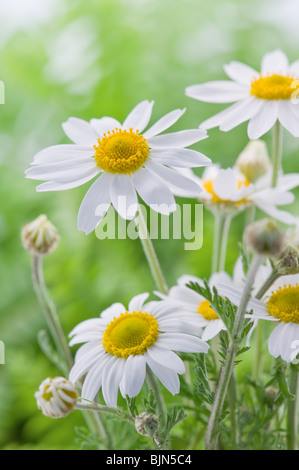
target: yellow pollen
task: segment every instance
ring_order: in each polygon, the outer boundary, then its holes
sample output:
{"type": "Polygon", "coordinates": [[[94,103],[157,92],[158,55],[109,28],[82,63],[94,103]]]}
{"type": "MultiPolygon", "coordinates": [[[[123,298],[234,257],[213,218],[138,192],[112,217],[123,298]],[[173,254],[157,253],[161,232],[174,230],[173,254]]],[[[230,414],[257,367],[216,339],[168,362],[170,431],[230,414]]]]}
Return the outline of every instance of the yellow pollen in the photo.
{"type": "MultiPolygon", "coordinates": [[[[50,384],[45,386],[44,392],[42,396],[42,398],[46,401],[50,402],[52,397],[53,397],[53,394],[50,390],[49,392],[50,384]]],[[[78,394],[74,391],[69,390],[66,388],[61,388],[62,391],[69,397],[73,399],[73,400],[77,398],[78,394]]],[[[71,408],[74,406],[67,401],[65,401],[61,396],[60,398],[64,404],[65,405],[69,408],[71,408]]],[[[52,379],[51,382],[52,384],[52,379]]]]}
{"type": "Polygon", "coordinates": [[[48,391],[48,390],[50,387],[50,385],[47,385],[45,388],[44,392],[42,396],[43,399],[47,401],[50,401],[53,396],[52,392],[48,391]]]}
{"type": "Polygon", "coordinates": [[[251,85],[250,94],[258,98],[266,100],[290,100],[294,92],[299,88],[298,81],[295,80],[294,77],[278,75],[275,74],[270,76],[263,76],[260,74],[259,78],[254,80],[251,85]]]}
{"type": "Polygon", "coordinates": [[[98,145],[94,145],[95,153],[95,160],[97,165],[106,172],[126,174],[130,174],[141,168],[146,161],[149,155],[149,146],[146,139],[131,128],[129,131],[117,128],[112,131],[105,134],[103,138],[98,140],[98,145]]]}
{"type": "Polygon", "coordinates": [[[218,315],[212,308],[209,301],[207,300],[203,300],[205,301],[202,301],[198,309],[198,313],[202,315],[207,321],[219,319],[219,317],[218,315]]]}
{"type": "Polygon", "coordinates": [[[299,285],[297,284],[292,286],[292,285],[281,287],[275,292],[273,292],[267,304],[267,308],[270,315],[286,323],[290,322],[299,324],[299,285]]]}
{"type": "MultiPolygon", "coordinates": [[[[230,200],[222,199],[216,195],[213,188],[215,179],[210,179],[208,180],[202,180],[202,185],[207,192],[212,195],[212,197],[210,201],[214,203],[227,203],[232,204],[232,203],[236,205],[247,202],[245,198],[239,201],[234,202],[230,200]]],[[[240,189],[243,185],[247,187],[251,184],[250,183],[249,181],[245,179],[246,180],[239,180],[238,183],[238,189],[240,189]]]]}
{"type": "Polygon", "coordinates": [[[147,349],[155,343],[159,333],[158,324],[153,315],[139,311],[130,313],[126,312],[122,314],[111,322],[107,326],[103,336],[103,346],[107,352],[118,357],[127,358],[131,355],[141,355],[145,353],[147,349]]]}

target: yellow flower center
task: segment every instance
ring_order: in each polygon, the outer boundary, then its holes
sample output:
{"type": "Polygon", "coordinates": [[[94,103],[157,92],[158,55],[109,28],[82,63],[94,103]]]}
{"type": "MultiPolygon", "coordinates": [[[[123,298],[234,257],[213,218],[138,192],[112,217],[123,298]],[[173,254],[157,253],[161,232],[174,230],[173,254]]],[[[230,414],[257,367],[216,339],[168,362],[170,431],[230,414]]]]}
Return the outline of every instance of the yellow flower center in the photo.
{"type": "Polygon", "coordinates": [[[296,82],[297,82],[293,77],[287,76],[276,75],[276,74],[269,76],[263,76],[260,74],[259,78],[253,81],[251,85],[250,94],[258,98],[268,100],[277,100],[281,99],[286,100],[290,100],[294,92],[299,86],[296,82]]]}
{"type": "Polygon", "coordinates": [[[275,292],[273,292],[267,304],[267,308],[269,313],[274,317],[286,323],[290,322],[299,324],[299,286],[297,283],[296,286],[287,286],[281,287],[275,292]]]}
{"type": "Polygon", "coordinates": [[[219,319],[219,317],[217,313],[212,309],[211,305],[208,300],[203,300],[205,301],[202,301],[198,309],[198,313],[202,315],[207,321],[219,319]]]}
{"type": "MultiPolygon", "coordinates": [[[[207,180],[202,180],[202,185],[207,192],[212,195],[212,197],[210,201],[214,203],[228,203],[232,204],[232,203],[237,205],[246,202],[246,198],[243,199],[235,202],[230,200],[222,199],[214,192],[214,179],[211,179],[207,180]]],[[[250,183],[247,179],[238,181],[238,189],[240,189],[243,185],[248,187],[250,183]]]]}
{"type": "Polygon", "coordinates": [[[95,160],[97,165],[106,172],[126,174],[131,174],[143,166],[149,155],[149,146],[146,140],[143,136],[138,134],[138,130],[133,131],[132,127],[129,131],[116,128],[111,132],[109,131],[102,139],[98,139],[98,145],[94,145],[95,153],[95,160]]]}
{"type": "Polygon", "coordinates": [[[139,311],[130,313],[127,312],[122,314],[109,323],[104,333],[103,340],[104,347],[107,352],[118,357],[127,358],[131,355],[141,355],[145,353],[147,349],[155,343],[159,333],[158,324],[153,315],[139,311]]]}

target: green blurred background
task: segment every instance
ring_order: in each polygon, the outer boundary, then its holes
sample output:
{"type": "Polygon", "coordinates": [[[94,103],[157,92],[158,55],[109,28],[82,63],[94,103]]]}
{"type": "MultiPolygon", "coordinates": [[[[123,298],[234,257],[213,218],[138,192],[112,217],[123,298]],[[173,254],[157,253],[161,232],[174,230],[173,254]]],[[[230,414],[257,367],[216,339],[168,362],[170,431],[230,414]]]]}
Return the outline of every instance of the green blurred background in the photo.
{"type": "MultiPolygon", "coordinates": [[[[81,200],[89,185],[65,192],[35,193],[36,182],[24,179],[24,172],[36,152],[47,146],[68,142],[60,125],[71,115],[89,120],[93,117],[113,116],[122,121],[135,104],[144,99],[155,100],[152,122],[173,109],[187,107],[187,112],[173,130],[196,127],[205,119],[224,108],[220,105],[200,103],[184,96],[186,86],[209,80],[226,78],[221,65],[231,60],[241,60],[258,69],[263,54],[277,48],[284,50],[292,61],[298,59],[298,22],[299,6],[297,0],[276,1],[272,0],[86,0],[13,0],[0,3],[0,79],[6,84],[5,105],[0,105],[0,190],[1,198],[0,221],[0,338],[6,345],[6,365],[0,365],[0,445],[2,449],[75,449],[73,428],[84,424],[79,411],[60,421],[46,419],[37,409],[33,394],[43,379],[58,373],[40,351],[36,339],[38,331],[44,327],[44,320],[32,289],[29,255],[21,247],[20,232],[22,226],[44,212],[59,229],[61,240],[59,247],[45,262],[45,275],[66,333],[80,321],[95,316],[114,301],[127,302],[135,294],[153,290],[154,286],[138,240],[98,240],[94,233],[87,237],[76,229],[76,218],[81,200]]],[[[204,247],[197,252],[184,250],[183,241],[156,241],[155,246],[169,284],[173,285],[180,274],[187,273],[208,277],[210,273],[212,226],[212,215],[204,210],[204,247]]],[[[211,130],[209,138],[194,147],[225,167],[231,165],[247,143],[246,124],[224,134],[217,129],[211,130]]],[[[299,171],[299,140],[285,133],[283,171],[299,171]]],[[[227,267],[230,274],[238,254],[237,244],[241,237],[245,218],[241,214],[233,221],[228,249],[227,267]]],[[[267,135],[263,138],[270,144],[271,136],[267,135]]],[[[298,203],[290,209],[298,212],[298,203]]],[[[246,361],[240,370],[250,367],[246,361]]]]}

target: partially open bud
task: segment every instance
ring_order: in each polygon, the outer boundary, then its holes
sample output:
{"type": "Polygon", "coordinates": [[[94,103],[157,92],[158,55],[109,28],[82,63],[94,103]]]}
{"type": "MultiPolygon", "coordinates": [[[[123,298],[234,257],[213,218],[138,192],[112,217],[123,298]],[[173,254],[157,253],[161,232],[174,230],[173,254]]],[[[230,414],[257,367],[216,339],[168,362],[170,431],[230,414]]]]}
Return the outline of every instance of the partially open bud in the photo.
{"type": "Polygon", "coordinates": [[[48,378],[43,381],[35,395],[38,407],[45,416],[56,419],[64,417],[71,411],[72,411],[76,404],[78,396],[74,385],[66,379],[62,377],[57,377],[55,378],[48,378]]]}
{"type": "Polygon", "coordinates": [[[276,270],[280,275],[284,275],[295,274],[299,273],[299,253],[298,249],[294,247],[289,245],[283,250],[279,257],[274,259],[274,265],[276,270]]]}
{"type": "Polygon", "coordinates": [[[157,416],[153,414],[146,412],[144,412],[140,414],[135,418],[135,427],[138,433],[144,436],[150,437],[154,436],[158,429],[159,422],[157,416]]]}
{"type": "Polygon", "coordinates": [[[244,241],[247,246],[254,252],[260,255],[270,257],[277,256],[281,253],[284,248],[285,244],[285,237],[283,232],[277,224],[273,219],[263,219],[258,221],[254,222],[247,226],[244,233],[244,241]]]}
{"type": "Polygon", "coordinates": [[[254,183],[258,179],[263,176],[269,171],[271,167],[271,163],[269,158],[266,144],[262,141],[258,140],[254,140],[249,142],[249,143],[241,153],[236,161],[236,165],[239,170],[246,178],[250,182],[254,183]]]}
{"type": "Polygon", "coordinates": [[[45,256],[49,254],[54,251],[58,244],[60,238],[57,230],[55,226],[47,219],[46,215],[41,215],[31,222],[25,225],[22,229],[21,235],[22,243],[25,249],[30,253],[34,255],[41,256],[45,256]]]}

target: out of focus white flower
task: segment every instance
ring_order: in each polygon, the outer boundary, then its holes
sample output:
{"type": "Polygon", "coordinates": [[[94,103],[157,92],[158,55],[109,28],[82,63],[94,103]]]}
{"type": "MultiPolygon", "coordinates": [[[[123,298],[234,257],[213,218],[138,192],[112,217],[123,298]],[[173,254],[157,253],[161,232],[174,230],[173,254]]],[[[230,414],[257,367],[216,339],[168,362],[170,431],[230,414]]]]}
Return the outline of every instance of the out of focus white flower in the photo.
{"type": "Polygon", "coordinates": [[[76,404],[78,396],[74,385],[66,379],[62,377],[57,377],[55,378],[46,378],[41,384],[38,391],[35,394],[37,405],[44,415],[51,418],[61,418],[67,415],[71,411],[72,411],[76,404]]]}
{"type": "Polygon", "coordinates": [[[271,170],[271,163],[268,154],[267,147],[264,141],[258,140],[254,140],[249,142],[245,148],[240,154],[236,162],[236,166],[249,182],[254,182],[266,174],[271,170]]]}

